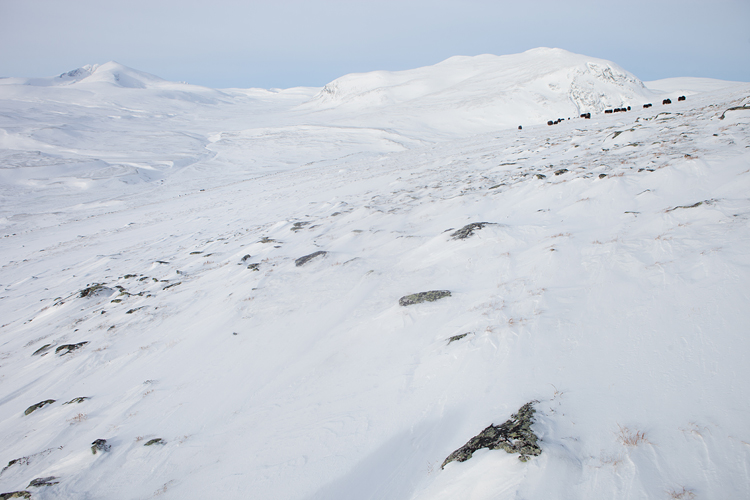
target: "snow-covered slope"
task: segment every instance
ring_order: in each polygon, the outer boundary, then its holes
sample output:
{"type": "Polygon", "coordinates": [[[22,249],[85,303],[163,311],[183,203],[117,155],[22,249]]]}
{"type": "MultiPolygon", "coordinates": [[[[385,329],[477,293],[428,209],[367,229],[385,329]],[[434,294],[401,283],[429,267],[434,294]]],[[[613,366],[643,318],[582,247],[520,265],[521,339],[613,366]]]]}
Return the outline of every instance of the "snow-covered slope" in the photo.
{"type": "Polygon", "coordinates": [[[485,55],[470,57],[453,57],[433,66],[398,72],[377,72],[347,75],[330,83],[303,108],[344,110],[358,120],[371,121],[399,129],[412,129],[419,125],[453,135],[464,135],[497,129],[542,123],[559,118],[577,117],[582,113],[600,113],[609,108],[641,105],[654,99],[654,92],[648,90],[638,78],[611,62],[576,54],[560,49],[538,48],[520,54],[503,56],[485,55]]]}
{"type": "MultiPolygon", "coordinates": [[[[552,127],[542,124],[440,140],[426,124],[382,130],[346,107],[312,110],[318,89],[225,91],[215,103],[165,99],[155,89],[82,82],[62,86],[0,85],[0,451],[0,492],[29,491],[32,499],[263,498],[302,500],[581,499],[750,498],[748,322],[750,215],[750,83],[697,94],[670,105],[567,121],[552,127]],[[524,404],[533,401],[541,454],[525,462],[501,450],[479,450],[469,461],[441,465],[446,457],[491,424],[502,424],[524,404]],[[438,301],[402,306],[400,297],[434,289],[452,293],[438,301]],[[459,228],[487,222],[463,240],[453,236],[459,228]],[[40,477],[49,485],[29,485],[40,477]]],[[[480,99],[473,91],[461,90],[464,100],[480,99]]]]}

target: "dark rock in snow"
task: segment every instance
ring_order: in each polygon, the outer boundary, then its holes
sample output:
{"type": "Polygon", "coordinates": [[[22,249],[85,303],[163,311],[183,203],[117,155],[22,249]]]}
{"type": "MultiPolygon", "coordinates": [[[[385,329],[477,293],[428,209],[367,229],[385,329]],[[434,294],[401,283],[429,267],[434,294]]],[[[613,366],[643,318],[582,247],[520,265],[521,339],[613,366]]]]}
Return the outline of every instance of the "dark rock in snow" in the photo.
{"type": "Polygon", "coordinates": [[[72,344],[65,344],[60,346],[55,350],[56,354],[63,355],[67,354],[80,348],[89,343],[89,341],[85,341],[80,343],[72,344]]]}
{"type": "Polygon", "coordinates": [[[52,347],[52,344],[45,344],[45,345],[35,351],[32,355],[42,355],[52,347]]]}
{"type": "Polygon", "coordinates": [[[303,266],[311,260],[319,256],[323,256],[328,253],[325,251],[318,251],[299,258],[295,260],[295,265],[298,267],[303,266]]]}
{"type": "Polygon", "coordinates": [[[461,334],[450,337],[448,341],[448,345],[450,345],[452,342],[457,341],[467,336],[469,334],[467,333],[463,333],[465,334],[461,334]]]}
{"type": "Polygon", "coordinates": [[[0,500],[7,500],[15,498],[20,498],[31,499],[31,493],[27,491],[17,491],[13,492],[4,493],[0,494],[0,500]]]}
{"type": "Polygon", "coordinates": [[[73,404],[77,404],[81,403],[86,400],[91,399],[88,397],[77,397],[65,403],[63,403],[64,405],[73,404]]]}
{"type": "Polygon", "coordinates": [[[259,271],[259,269],[260,263],[252,263],[247,266],[247,269],[254,271],[259,271]]]}
{"type": "Polygon", "coordinates": [[[543,179],[546,178],[546,175],[538,173],[534,175],[536,176],[535,177],[539,179],[543,179]]]}
{"type": "Polygon", "coordinates": [[[106,452],[110,450],[111,446],[112,445],[108,445],[106,439],[97,439],[92,443],[91,450],[94,455],[99,451],[106,452]]]}
{"type": "Polygon", "coordinates": [[[598,175],[599,179],[602,179],[608,176],[607,175],[606,173],[602,173],[598,175]]]}
{"type": "Polygon", "coordinates": [[[159,438],[155,438],[150,440],[144,444],[144,446],[161,445],[165,445],[166,443],[163,439],[159,438]]]}
{"type": "Polygon", "coordinates": [[[102,284],[95,284],[81,290],[79,294],[81,298],[98,296],[99,295],[110,295],[115,292],[113,289],[106,287],[102,284]]]}
{"type": "Polygon", "coordinates": [[[309,225],[311,223],[309,221],[305,221],[301,222],[295,222],[290,230],[294,232],[296,232],[300,230],[305,226],[309,225]]]}
{"type": "Polygon", "coordinates": [[[404,296],[399,299],[399,304],[402,306],[407,306],[424,302],[432,302],[442,298],[451,296],[451,292],[447,290],[432,290],[434,291],[421,292],[414,294],[404,296]]]}
{"type": "Polygon", "coordinates": [[[705,201],[700,201],[695,203],[691,205],[676,206],[667,210],[666,211],[666,212],[670,212],[674,211],[678,209],[686,209],[699,207],[705,203],[709,204],[714,200],[703,200],[705,201]]]}
{"type": "Polygon", "coordinates": [[[451,234],[452,239],[465,239],[473,235],[474,231],[482,229],[486,225],[493,224],[488,222],[474,222],[476,223],[471,223],[465,226],[451,234]]]}
{"type": "Polygon", "coordinates": [[[60,483],[54,480],[59,479],[53,475],[48,477],[38,478],[33,479],[29,484],[28,487],[37,487],[54,485],[60,483]]]}
{"type": "Polygon", "coordinates": [[[484,448],[492,450],[502,449],[509,453],[520,453],[519,460],[526,462],[530,456],[539,456],[542,451],[537,442],[538,438],[531,429],[531,425],[534,421],[533,416],[535,412],[533,405],[536,401],[532,401],[521,407],[517,413],[512,415],[510,419],[499,426],[491,425],[470,440],[463,446],[449,455],[442,464],[441,468],[453,461],[463,462],[469,459],[475,451],[484,448]]]}
{"type": "Polygon", "coordinates": [[[554,172],[554,175],[560,175],[564,173],[568,172],[568,170],[563,168],[564,169],[560,169],[554,172]]]}
{"type": "Polygon", "coordinates": [[[25,415],[29,415],[30,414],[38,409],[42,408],[47,405],[53,403],[57,400],[53,400],[49,399],[50,400],[45,400],[31,406],[26,409],[24,413],[25,415]]]}
{"type": "Polygon", "coordinates": [[[242,257],[241,262],[243,263],[250,259],[251,257],[251,255],[250,254],[246,254],[246,255],[242,257]]]}

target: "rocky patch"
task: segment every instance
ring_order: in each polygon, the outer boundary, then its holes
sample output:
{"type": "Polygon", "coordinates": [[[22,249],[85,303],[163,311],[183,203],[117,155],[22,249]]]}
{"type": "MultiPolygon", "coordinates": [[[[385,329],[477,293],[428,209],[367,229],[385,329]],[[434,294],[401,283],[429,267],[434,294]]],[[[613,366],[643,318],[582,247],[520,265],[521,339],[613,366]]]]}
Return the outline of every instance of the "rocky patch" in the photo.
{"type": "Polygon", "coordinates": [[[315,252],[299,258],[295,260],[295,265],[298,267],[302,266],[306,264],[317,257],[324,256],[328,253],[325,251],[317,251],[315,252]]]}
{"type": "Polygon", "coordinates": [[[433,302],[443,298],[451,296],[451,292],[447,290],[432,290],[434,291],[421,292],[404,296],[399,299],[399,305],[406,306],[427,302],[433,302]]]}
{"type": "Polygon", "coordinates": [[[471,223],[465,226],[451,234],[452,239],[464,239],[468,238],[474,234],[474,231],[482,229],[484,226],[492,224],[488,222],[474,222],[476,223],[471,223]]]}
{"type": "Polygon", "coordinates": [[[98,439],[92,442],[91,448],[92,454],[96,455],[98,451],[105,452],[109,451],[111,447],[105,439],[98,439]]]}
{"type": "Polygon", "coordinates": [[[532,405],[537,401],[532,401],[521,407],[517,413],[512,415],[510,419],[498,426],[491,425],[470,440],[463,446],[449,455],[440,467],[443,468],[449,463],[453,461],[463,462],[471,458],[474,452],[485,447],[491,450],[503,449],[508,453],[519,453],[519,461],[526,462],[530,456],[539,456],[542,451],[537,443],[538,439],[531,427],[535,410],[532,405]]]}
{"type": "Polygon", "coordinates": [[[47,405],[54,403],[57,400],[48,399],[35,404],[27,408],[24,413],[25,415],[29,415],[38,409],[42,408],[47,405]]]}
{"type": "Polygon", "coordinates": [[[89,343],[89,341],[79,342],[81,343],[71,344],[65,344],[58,347],[55,351],[55,353],[61,356],[69,353],[81,348],[85,345],[89,343]]]}

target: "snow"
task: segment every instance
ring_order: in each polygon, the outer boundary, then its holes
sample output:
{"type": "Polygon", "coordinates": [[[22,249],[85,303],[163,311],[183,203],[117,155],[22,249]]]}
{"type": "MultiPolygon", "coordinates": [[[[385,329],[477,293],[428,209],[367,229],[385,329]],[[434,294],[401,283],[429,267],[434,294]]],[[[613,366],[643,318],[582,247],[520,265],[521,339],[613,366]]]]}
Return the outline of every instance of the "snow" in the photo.
{"type": "Polygon", "coordinates": [[[26,457],[0,473],[0,492],[28,489],[35,498],[146,498],[425,499],[745,498],[750,496],[748,324],[750,217],[750,112],[723,110],[747,104],[750,84],[645,86],[616,64],[552,49],[537,49],[517,56],[461,58],[406,72],[348,75],[322,89],[212,89],[172,83],[114,64],[92,66],[63,84],[28,84],[17,78],[0,84],[0,270],[0,465],[26,457]],[[504,452],[481,450],[466,462],[439,466],[448,455],[490,424],[499,424],[531,400],[538,400],[535,428],[543,453],[525,463],[504,452]],[[571,91],[582,80],[601,92],[589,120],[579,119],[571,91]],[[400,296],[428,290],[451,290],[452,296],[430,303],[399,307],[400,296]],[[453,240],[449,234],[470,222],[491,222],[466,240],[453,240]],[[688,100],[662,106],[659,97],[692,87],[688,100]],[[58,476],[57,485],[26,488],[33,478],[58,476]],[[604,105],[633,105],[628,113],[601,114],[604,105]],[[85,298],[79,292],[96,282],[109,289],[85,298]],[[67,355],[54,354],[58,346],[88,341],[67,355]],[[109,452],[90,453],[95,439],[107,439],[109,452]],[[295,259],[322,250],[328,253],[296,267],[295,259]],[[26,408],[48,398],[57,401],[24,416],[26,408]],[[547,126],[563,110],[571,110],[571,120],[547,126]],[[599,80],[606,67],[620,79],[615,83],[599,80]],[[167,444],[143,446],[158,437],[167,444]],[[63,405],[81,395],[92,399],[63,405]]]}

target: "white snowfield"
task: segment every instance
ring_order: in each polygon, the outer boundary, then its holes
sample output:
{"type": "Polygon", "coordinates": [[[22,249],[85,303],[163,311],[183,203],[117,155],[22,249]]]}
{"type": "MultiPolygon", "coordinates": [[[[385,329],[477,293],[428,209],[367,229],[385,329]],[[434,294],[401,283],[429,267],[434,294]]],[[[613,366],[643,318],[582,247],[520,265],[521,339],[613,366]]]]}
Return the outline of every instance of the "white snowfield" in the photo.
{"type": "Polygon", "coordinates": [[[649,87],[613,63],[549,48],[511,56],[454,57],[434,66],[408,71],[347,75],[322,88],[215,90],[167,81],[113,63],[86,67],[49,79],[0,78],[0,468],[0,493],[28,492],[32,499],[214,499],[365,500],[750,499],[750,83],[668,79],[649,87]],[[524,462],[502,450],[478,450],[470,460],[441,465],[446,457],[491,424],[501,425],[524,404],[535,401],[534,432],[543,453],[524,462]],[[401,307],[401,296],[431,290],[450,290],[450,297],[401,307]],[[452,238],[455,231],[473,222],[489,222],[465,239],[452,238]],[[604,115],[603,109],[628,106],[632,111],[604,115]],[[296,259],[323,251],[300,266],[296,259]]]}

